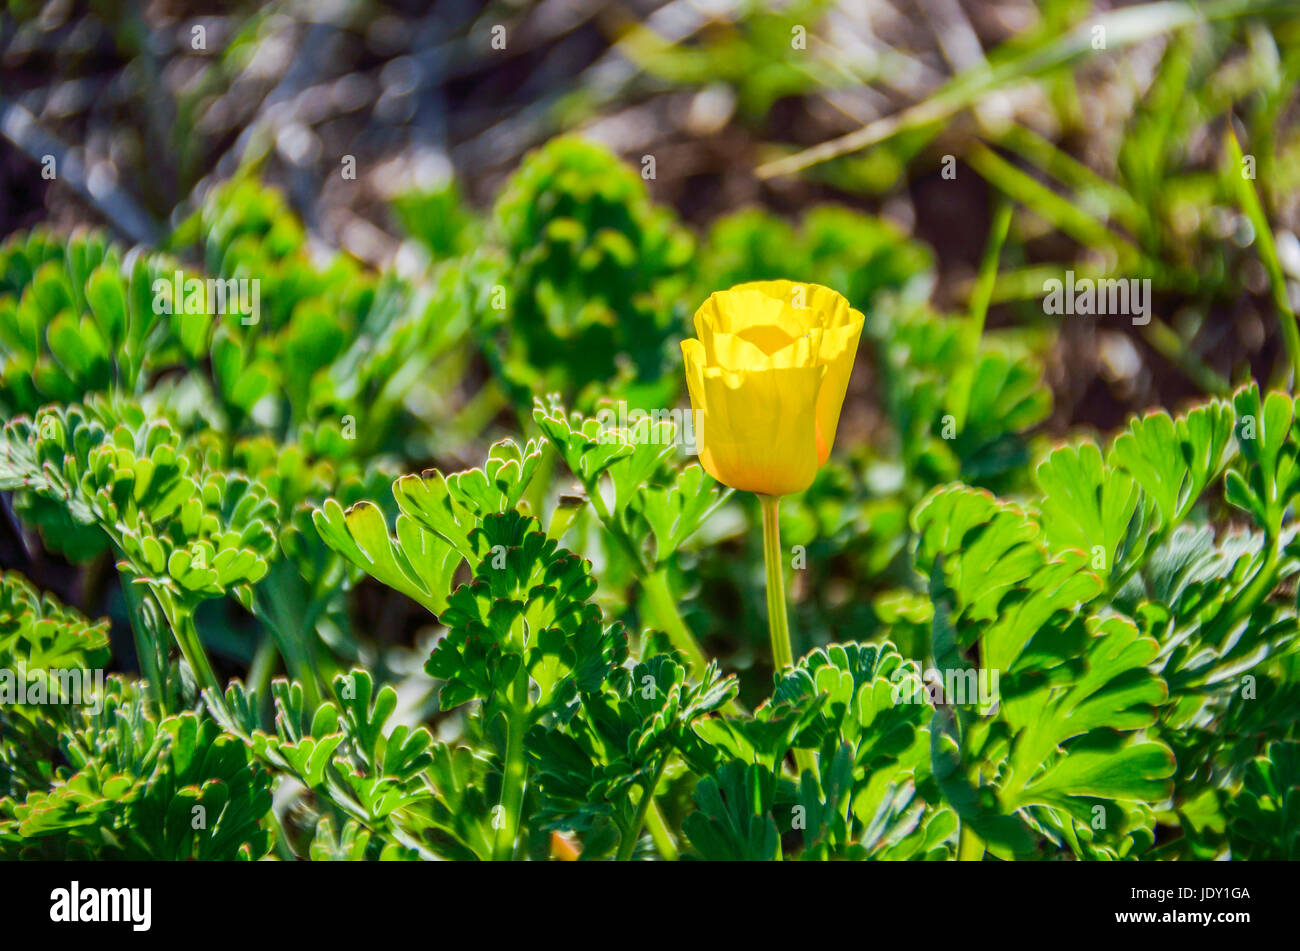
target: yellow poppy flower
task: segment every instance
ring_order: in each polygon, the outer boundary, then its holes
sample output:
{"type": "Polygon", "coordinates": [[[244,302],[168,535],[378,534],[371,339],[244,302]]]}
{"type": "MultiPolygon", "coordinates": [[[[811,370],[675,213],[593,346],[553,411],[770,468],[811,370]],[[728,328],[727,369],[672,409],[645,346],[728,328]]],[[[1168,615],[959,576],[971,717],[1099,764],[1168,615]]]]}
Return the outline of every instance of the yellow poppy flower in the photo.
{"type": "Polygon", "coordinates": [[[713,294],[695,313],[696,338],[682,341],[688,387],[695,416],[697,445],[702,466],[718,481],[734,488],[777,497],[806,489],[831,451],[864,319],[841,294],[820,285],[783,281],[748,282],[713,294]]]}

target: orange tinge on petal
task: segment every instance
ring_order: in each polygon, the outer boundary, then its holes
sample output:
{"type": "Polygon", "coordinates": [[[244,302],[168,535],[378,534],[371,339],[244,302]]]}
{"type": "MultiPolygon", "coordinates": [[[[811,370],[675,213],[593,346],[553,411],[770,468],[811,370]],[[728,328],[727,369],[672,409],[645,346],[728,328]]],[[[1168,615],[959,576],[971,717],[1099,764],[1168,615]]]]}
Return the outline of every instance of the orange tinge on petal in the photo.
{"type": "Polygon", "coordinates": [[[557,831],[552,831],[550,839],[550,854],[553,859],[561,861],[578,861],[581,854],[577,845],[568,837],[557,831]]]}

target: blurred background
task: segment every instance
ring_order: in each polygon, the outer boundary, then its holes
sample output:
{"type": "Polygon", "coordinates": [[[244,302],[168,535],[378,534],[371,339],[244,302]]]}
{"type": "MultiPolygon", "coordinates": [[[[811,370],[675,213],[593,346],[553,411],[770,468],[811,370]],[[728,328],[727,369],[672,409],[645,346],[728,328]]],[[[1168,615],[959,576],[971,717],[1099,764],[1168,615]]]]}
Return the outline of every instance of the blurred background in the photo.
{"type": "Polygon", "coordinates": [[[1243,218],[1211,187],[1228,117],[1235,114],[1257,151],[1259,188],[1268,197],[1283,265],[1297,277],[1300,162],[1294,130],[1298,13],[1295,3],[1199,3],[1207,22],[1186,30],[1187,7],[1060,0],[859,0],[851,3],[679,0],[675,2],[397,3],[346,2],[245,4],[10,2],[0,28],[6,147],[0,161],[0,217],[7,231],[37,223],[99,222],[134,240],[156,239],[223,180],[251,164],[284,192],[312,240],[382,267],[423,241],[436,254],[457,249],[445,212],[457,199],[484,210],[527,151],[568,130],[603,143],[640,170],[642,155],[654,158],[651,196],[700,231],[740,208],[763,208],[791,222],[820,202],[877,212],[934,251],[934,301],[944,307],[965,304],[989,229],[991,196],[1002,187],[1021,200],[1013,241],[1019,273],[996,288],[993,322],[1005,318],[997,299],[1041,297],[1033,265],[1072,260],[1095,270],[1132,255],[1161,278],[1158,329],[1069,327],[1057,356],[1057,422],[1116,423],[1125,410],[1182,398],[1212,371],[1229,379],[1246,363],[1264,372],[1276,329],[1260,307],[1269,285],[1243,218]],[[776,159],[867,128],[871,144],[789,174],[761,177],[776,159]],[[43,180],[32,154],[67,156],[59,180],[43,180]],[[1102,51],[1088,29],[1070,46],[1070,27],[1110,26],[1102,51]],[[355,158],[355,180],[341,175],[343,156],[355,158]],[[955,157],[954,179],[942,178],[944,156],[955,157]]]}
{"type": "MultiPolygon", "coordinates": [[[[531,431],[532,398],[553,392],[580,410],[612,397],[648,407],[682,405],[678,341],[707,293],[749,278],[817,280],[845,293],[869,318],[837,445],[837,460],[784,516],[787,541],[808,546],[811,564],[794,597],[804,644],[866,635],[888,622],[906,640],[906,514],[930,486],[956,478],[1014,495],[1043,443],[1083,427],[1107,431],[1148,406],[1176,408],[1252,377],[1268,382],[1288,372],[1278,314],[1300,305],[1300,7],[1292,0],[1126,3],[1085,0],[883,0],[756,2],[728,0],[375,3],[367,0],[212,4],[8,0],[0,17],[0,219],[4,233],[91,227],[123,248],[141,244],[208,273],[262,278],[264,324],[239,333],[229,363],[218,341],[184,341],[133,385],[230,438],[226,452],[256,471],[258,434],[335,462],[388,459],[390,472],[478,464],[493,438],[531,431]],[[1043,282],[1065,274],[1150,279],[1154,294],[1151,322],[1045,315],[1043,282]],[[1242,194],[1245,179],[1272,228],[1265,242],[1242,194]],[[331,437],[360,406],[356,442],[331,437]],[[964,423],[956,439],[943,436],[943,418],[954,410],[964,423]],[[175,377],[175,366],[199,367],[199,384],[175,377]],[[505,311],[491,305],[496,287],[508,289],[505,311]]],[[[710,649],[743,669],[762,648],[761,579],[738,576],[744,513],[717,523],[683,564],[682,598],[714,607],[689,616],[710,649]]],[[[0,407],[7,416],[96,390],[35,353],[0,373],[0,407]]],[[[48,586],[94,612],[93,585],[58,567],[66,553],[10,554],[48,586]]],[[[405,642],[420,610],[390,598],[374,630],[405,642]]],[[[614,564],[599,575],[609,601],[627,597],[614,564]]],[[[353,610],[374,613],[363,583],[353,610]]],[[[0,295],[20,293],[8,271],[0,295]]]]}

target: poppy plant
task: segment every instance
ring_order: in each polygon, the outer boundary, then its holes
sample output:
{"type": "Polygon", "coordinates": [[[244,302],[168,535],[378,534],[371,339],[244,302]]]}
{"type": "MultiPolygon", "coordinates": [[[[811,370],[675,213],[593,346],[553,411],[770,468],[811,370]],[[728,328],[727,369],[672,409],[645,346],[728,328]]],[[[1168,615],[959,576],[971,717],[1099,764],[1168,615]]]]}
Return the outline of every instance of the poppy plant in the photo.
{"type": "Polygon", "coordinates": [[[774,665],[779,672],[793,663],[782,582],[778,514],[780,496],[805,491],[830,454],[865,317],[840,294],[821,285],[782,280],[746,283],[712,294],[695,313],[696,338],[682,341],[687,381],[697,426],[696,440],[702,467],[718,481],[733,488],[757,493],[762,504],[768,611],[774,665]]]}

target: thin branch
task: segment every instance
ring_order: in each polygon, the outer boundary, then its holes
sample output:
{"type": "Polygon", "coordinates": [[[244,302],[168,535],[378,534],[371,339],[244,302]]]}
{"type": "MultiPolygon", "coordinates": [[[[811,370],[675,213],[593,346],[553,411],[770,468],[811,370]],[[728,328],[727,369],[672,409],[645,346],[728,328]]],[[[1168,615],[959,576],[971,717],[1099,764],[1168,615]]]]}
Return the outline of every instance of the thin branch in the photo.
{"type": "Polygon", "coordinates": [[[0,95],[0,133],[36,163],[43,164],[47,155],[55,160],[55,180],[63,181],[74,189],[103,214],[110,226],[134,242],[151,245],[157,244],[160,231],[157,222],[114,180],[96,181],[92,188],[87,170],[62,141],[42,127],[29,110],[5,97],[0,95]]]}

